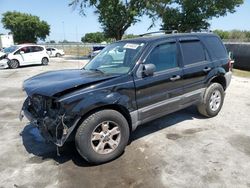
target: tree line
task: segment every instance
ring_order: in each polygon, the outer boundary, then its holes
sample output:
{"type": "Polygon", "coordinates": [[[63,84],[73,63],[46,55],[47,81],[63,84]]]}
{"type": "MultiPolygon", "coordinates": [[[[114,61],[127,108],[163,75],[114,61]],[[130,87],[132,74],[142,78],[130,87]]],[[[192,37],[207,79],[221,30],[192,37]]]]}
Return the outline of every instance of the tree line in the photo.
{"type": "MultiPolygon", "coordinates": [[[[215,17],[225,16],[229,13],[234,13],[239,6],[244,3],[244,0],[202,0],[204,1],[196,0],[117,0],[69,0],[69,6],[79,11],[80,14],[86,16],[87,9],[93,10],[97,17],[103,32],[95,33],[95,36],[89,34],[83,38],[83,41],[89,40],[88,38],[94,37],[96,40],[100,40],[104,37],[111,40],[121,40],[128,28],[137,23],[140,22],[143,16],[148,16],[152,21],[148,28],[152,28],[155,24],[155,22],[160,20],[162,23],[160,29],[167,30],[177,30],[180,32],[184,32],[197,31],[203,29],[207,29],[210,27],[209,20],[215,17]]],[[[26,42],[35,42],[39,39],[43,40],[50,34],[50,27],[47,22],[40,20],[39,17],[29,14],[21,13],[16,11],[12,12],[9,11],[4,13],[1,20],[5,29],[9,29],[14,35],[14,39],[17,43],[26,42]]]]}
{"type": "Polygon", "coordinates": [[[141,21],[142,16],[147,16],[152,19],[152,24],[148,27],[150,28],[154,26],[156,20],[162,20],[161,29],[168,30],[177,30],[181,32],[197,31],[203,29],[207,29],[210,27],[209,20],[215,17],[224,16],[229,13],[235,13],[235,8],[244,3],[244,0],[202,0],[204,1],[196,0],[122,0],[71,0],[69,5],[81,12],[78,12],[86,17],[86,10],[90,8],[93,9],[97,16],[104,33],[107,38],[113,38],[117,40],[121,39],[128,28],[141,21]]]}
{"type": "Polygon", "coordinates": [[[233,30],[229,31],[218,30],[214,30],[213,32],[220,36],[223,40],[228,41],[233,41],[246,42],[250,42],[250,31],[233,30]]]}

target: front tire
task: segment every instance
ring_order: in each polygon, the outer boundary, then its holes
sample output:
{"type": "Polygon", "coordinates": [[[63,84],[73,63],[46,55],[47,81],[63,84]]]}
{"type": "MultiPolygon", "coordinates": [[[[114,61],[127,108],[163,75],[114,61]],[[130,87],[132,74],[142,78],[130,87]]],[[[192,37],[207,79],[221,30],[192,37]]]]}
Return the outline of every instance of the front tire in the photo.
{"type": "Polygon", "coordinates": [[[78,129],[76,133],[75,139],[76,147],[80,155],[89,162],[95,164],[105,163],[114,159],[121,155],[125,148],[128,142],[129,138],[129,126],[127,121],[122,114],[114,110],[102,110],[97,112],[96,112],[86,118],[81,124],[78,129]]]}
{"type": "Polygon", "coordinates": [[[14,69],[18,68],[19,66],[19,61],[15,59],[11,60],[10,60],[8,64],[9,66],[9,68],[14,69]]]}
{"type": "Polygon", "coordinates": [[[224,102],[225,92],[221,84],[217,83],[212,83],[206,90],[204,97],[202,101],[198,106],[198,109],[199,113],[207,117],[213,117],[217,115],[220,111],[224,102]]]}

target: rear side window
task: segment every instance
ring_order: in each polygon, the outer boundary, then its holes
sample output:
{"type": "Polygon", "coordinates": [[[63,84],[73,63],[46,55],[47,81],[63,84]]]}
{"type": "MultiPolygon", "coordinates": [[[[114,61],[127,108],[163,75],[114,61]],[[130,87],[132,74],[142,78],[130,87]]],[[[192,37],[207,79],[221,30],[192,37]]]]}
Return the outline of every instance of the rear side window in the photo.
{"type": "Polygon", "coordinates": [[[154,64],[156,67],[156,72],[167,70],[169,69],[178,67],[177,60],[177,47],[175,42],[173,43],[167,43],[159,45],[153,49],[153,50],[149,55],[146,61],[147,64],[154,64]]]}
{"type": "Polygon", "coordinates": [[[180,43],[182,51],[184,63],[184,65],[188,65],[193,64],[207,60],[206,59],[206,55],[203,47],[200,41],[196,40],[192,41],[181,41],[180,43]]]}
{"type": "Polygon", "coordinates": [[[38,46],[32,46],[31,49],[32,47],[32,52],[38,52],[43,51],[43,48],[38,46]]]}
{"type": "Polygon", "coordinates": [[[219,38],[214,36],[208,36],[210,37],[205,37],[204,40],[205,45],[208,50],[209,51],[211,55],[213,60],[217,59],[226,58],[228,57],[227,52],[224,46],[219,38]]]}

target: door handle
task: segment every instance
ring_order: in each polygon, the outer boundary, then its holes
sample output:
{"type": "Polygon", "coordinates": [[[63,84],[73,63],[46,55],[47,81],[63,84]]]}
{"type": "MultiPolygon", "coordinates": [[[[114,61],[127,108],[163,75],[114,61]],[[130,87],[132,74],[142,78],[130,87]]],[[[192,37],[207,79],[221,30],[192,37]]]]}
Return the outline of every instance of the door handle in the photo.
{"type": "Polygon", "coordinates": [[[175,81],[180,79],[182,77],[179,75],[175,75],[169,79],[172,81],[175,81]]]}
{"type": "Polygon", "coordinates": [[[211,68],[209,67],[207,67],[202,70],[205,72],[207,72],[211,70],[211,68]]]}

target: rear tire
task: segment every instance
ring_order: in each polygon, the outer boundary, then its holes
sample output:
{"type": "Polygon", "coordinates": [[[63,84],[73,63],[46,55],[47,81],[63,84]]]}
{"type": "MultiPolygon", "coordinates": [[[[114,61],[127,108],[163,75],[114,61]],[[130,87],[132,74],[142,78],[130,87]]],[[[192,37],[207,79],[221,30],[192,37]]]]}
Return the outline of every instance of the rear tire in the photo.
{"type": "Polygon", "coordinates": [[[220,111],[222,107],[224,101],[225,93],[223,88],[221,84],[217,83],[212,83],[206,90],[204,97],[200,104],[197,106],[198,108],[199,113],[207,117],[213,117],[217,115],[220,111]]]}
{"type": "Polygon", "coordinates": [[[19,61],[15,59],[11,60],[10,60],[8,64],[9,66],[9,68],[14,69],[18,68],[19,66],[19,61]]]}
{"type": "Polygon", "coordinates": [[[92,114],[85,119],[81,124],[78,129],[76,133],[75,139],[76,147],[80,155],[89,162],[95,164],[105,163],[114,159],[121,155],[125,148],[128,142],[129,138],[129,126],[127,121],[122,114],[114,110],[102,110],[92,114]]]}
{"type": "Polygon", "coordinates": [[[44,57],[43,59],[42,57],[41,64],[44,65],[48,65],[49,60],[47,59],[49,58],[44,57]]]}
{"type": "Polygon", "coordinates": [[[57,52],[56,57],[61,57],[61,55],[62,54],[58,53],[57,52]]]}

